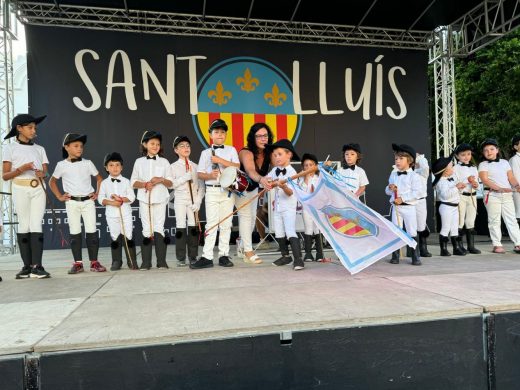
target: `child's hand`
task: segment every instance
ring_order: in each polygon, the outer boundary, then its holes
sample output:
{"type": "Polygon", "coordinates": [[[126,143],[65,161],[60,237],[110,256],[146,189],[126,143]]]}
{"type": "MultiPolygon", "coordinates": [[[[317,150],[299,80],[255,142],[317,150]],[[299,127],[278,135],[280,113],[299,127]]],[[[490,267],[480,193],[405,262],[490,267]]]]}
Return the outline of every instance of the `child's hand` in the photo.
{"type": "Polygon", "coordinates": [[[63,202],[65,202],[69,200],[70,200],[71,197],[69,193],[65,193],[57,198],[59,199],[59,200],[63,202]]]}
{"type": "Polygon", "coordinates": [[[460,190],[461,189],[463,189],[467,186],[463,183],[457,183],[456,186],[456,188],[460,190]]]}
{"type": "Polygon", "coordinates": [[[397,197],[394,201],[395,204],[398,205],[402,204],[403,202],[403,201],[401,197],[397,197]]]}
{"type": "Polygon", "coordinates": [[[211,158],[211,162],[214,163],[220,164],[224,162],[225,160],[218,156],[214,155],[212,155],[211,158]]]}
{"type": "Polygon", "coordinates": [[[476,181],[475,181],[471,183],[471,186],[475,189],[477,189],[479,187],[479,183],[476,181]]]}
{"type": "Polygon", "coordinates": [[[389,184],[388,189],[389,187],[390,191],[394,191],[393,192],[397,191],[398,188],[397,187],[395,184],[389,184]]]}
{"type": "Polygon", "coordinates": [[[211,179],[216,179],[214,180],[218,179],[218,177],[220,173],[218,169],[214,169],[210,174],[211,179]]]}
{"type": "Polygon", "coordinates": [[[43,178],[47,175],[41,170],[37,170],[36,168],[35,173],[36,177],[41,178],[43,178]]]}
{"type": "Polygon", "coordinates": [[[163,177],[154,177],[149,181],[155,186],[157,184],[161,183],[165,180],[164,179],[163,177]]]}
{"type": "Polygon", "coordinates": [[[272,179],[266,176],[265,176],[261,178],[259,183],[263,186],[262,187],[266,189],[266,190],[270,190],[272,187],[272,183],[271,185],[272,179]]]}
{"type": "Polygon", "coordinates": [[[96,200],[98,196],[99,195],[95,192],[94,192],[90,194],[89,195],[90,199],[92,200],[96,200]]]}
{"type": "Polygon", "coordinates": [[[145,187],[144,187],[146,191],[151,191],[153,187],[153,186],[152,182],[146,182],[145,185],[145,187]]]}
{"type": "Polygon", "coordinates": [[[329,167],[333,164],[332,161],[328,160],[324,162],[323,161],[323,165],[327,166],[328,167],[329,167]]]}
{"type": "Polygon", "coordinates": [[[33,162],[29,162],[25,164],[24,164],[17,168],[19,170],[22,172],[23,172],[30,170],[35,170],[33,162]]]}

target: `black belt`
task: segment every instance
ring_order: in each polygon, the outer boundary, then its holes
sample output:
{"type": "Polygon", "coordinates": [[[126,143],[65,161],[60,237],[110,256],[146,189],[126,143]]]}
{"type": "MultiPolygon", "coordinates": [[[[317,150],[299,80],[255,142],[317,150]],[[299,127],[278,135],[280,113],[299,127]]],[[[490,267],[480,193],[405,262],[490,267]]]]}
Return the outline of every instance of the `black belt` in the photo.
{"type": "Polygon", "coordinates": [[[458,207],[458,203],[444,202],[441,201],[440,204],[441,204],[453,207],[458,207]]]}
{"type": "Polygon", "coordinates": [[[218,184],[216,185],[207,184],[204,186],[209,187],[220,187],[222,186],[218,184]]]}
{"type": "Polygon", "coordinates": [[[476,193],[475,192],[471,193],[467,192],[462,192],[462,195],[467,196],[476,196],[476,193]]]}
{"type": "Polygon", "coordinates": [[[85,201],[91,199],[90,196],[72,196],[71,195],[70,200],[79,201],[85,201]]]}
{"type": "Polygon", "coordinates": [[[426,199],[426,195],[425,197],[419,198],[418,200],[426,199]]]}
{"type": "Polygon", "coordinates": [[[402,203],[397,206],[408,206],[412,204],[402,203]]]}
{"type": "Polygon", "coordinates": [[[492,190],[488,187],[484,187],[483,189],[488,191],[492,190]]]}

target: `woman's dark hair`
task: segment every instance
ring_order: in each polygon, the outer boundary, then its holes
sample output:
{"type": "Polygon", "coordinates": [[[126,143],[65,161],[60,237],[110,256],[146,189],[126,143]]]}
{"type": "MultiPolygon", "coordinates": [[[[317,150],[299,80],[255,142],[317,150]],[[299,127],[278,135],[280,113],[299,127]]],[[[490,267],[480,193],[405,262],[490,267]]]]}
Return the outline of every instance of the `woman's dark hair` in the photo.
{"type": "Polygon", "coordinates": [[[258,131],[263,128],[267,129],[268,137],[268,144],[272,144],[274,140],[273,134],[269,126],[265,123],[254,123],[251,127],[247,136],[247,148],[252,152],[254,156],[258,156],[259,150],[256,144],[256,140],[255,136],[258,131]]]}
{"type": "MultiPolygon", "coordinates": [[[[143,145],[145,144],[143,142],[140,146],[141,155],[143,156],[147,156],[148,154],[147,148],[143,145]]],[[[164,151],[162,145],[162,141],[161,143],[161,147],[158,153],[159,158],[160,157],[163,157],[164,153],[164,151]]],[[[155,138],[150,138],[153,139],[155,138]]],[[[156,139],[158,139],[157,137],[156,139]]]]}

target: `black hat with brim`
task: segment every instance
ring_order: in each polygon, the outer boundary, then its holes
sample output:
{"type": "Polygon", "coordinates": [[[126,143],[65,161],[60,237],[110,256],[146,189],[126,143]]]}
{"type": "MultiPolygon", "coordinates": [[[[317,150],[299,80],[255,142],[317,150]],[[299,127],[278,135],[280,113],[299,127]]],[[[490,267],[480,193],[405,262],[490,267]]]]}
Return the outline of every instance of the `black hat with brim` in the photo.
{"type": "Polygon", "coordinates": [[[308,153],[304,153],[301,159],[302,165],[306,160],[310,160],[315,162],[315,164],[318,164],[318,160],[317,157],[313,154],[308,153]]]}
{"type": "Polygon", "coordinates": [[[106,166],[109,162],[113,161],[116,162],[120,162],[122,166],[123,164],[123,159],[120,153],[116,152],[114,152],[107,154],[104,158],[104,164],[102,165],[106,166]]]}
{"type": "Polygon", "coordinates": [[[392,143],[392,148],[396,153],[399,152],[403,152],[408,154],[412,157],[413,163],[415,166],[416,156],[416,152],[414,148],[406,144],[396,144],[392,143]]]}
{"type": "Polygon", "coordinates": [[[517,135],[513,136],[511,142],[512,146],[516,145],[516,143],[517,145],[519,141],[520,143],[520,134],[515,134],[517,135]]]}
{"type": "Polygon", "coordinates": [[[35,117],[29,114],[20,114],[16,116],[15,116],[11,122],[11,129],[9,133],[3,139],[7,139],[17,135],[18,131],[17,130],[17,126],[20,125],[26,125],[32,123],[38,124],[39,123],[43,121],[46,117],[46,115],[39,117],[35,117]]]}
{"type": "Polygon", "coordinates": [[[150,130],[144,132],[141,139],[141,143],[145,143],[154,138],[159,139],[159,140],[162,144],[162,137],[161,133],[154,131],[150,130]]]}
{"type": "Polygon", "coordinates": [[[278,148],[283,148],[288,150],[291,151],[292,155],[291,161],[300,161],[300,159],[294,148],[294,147],[290,140],[286,139],[281,139],[274,143],[269,145],[266,145],[266,149],[273,151],[278,148]]]}
{"type": "Polygon", "coordinates": [[[442,176],[443,173],[449,164],[453,160],[452,156],[448,156],[450,157],[441,157],[436,160],[433,162],[431,170],[435,178],[431,186],[435,186],[442,176]]]}
{"type": "Polygon", "coordinates": [[[492,138],[487,138],[482,142],[480,146],[481,150],[483,150],[486,146],[491,145],[492,145],[498,148],[499,147],[498,142],[496,139],[492,138]]]}
{"type": "Polygon", "coordinates": [[[467,143],[460,143],[455,149],[453,153],[456,155],[457,155],[462,152],[466,151],[470,150],[469,151],[473,152],[473,148],[471,144],[467,143]]]}
{"type": "Polygon", "coordinates": [[[212,121],[209,127],[209,132],[211,133],[212,130],[217,129],[221,129],[227,131],[228,129],[228,127],[225,121],[221,119],[216,119],[212,121]]]}
{"type": "Polygon", "coordinates": [[[348,150],[352,150],[358,153],[361,153],[361,148],[359,144],[355,143],[351,143],[343,145],[342,151],[344,152],[348,150]]]}
{"type": "Polygon", "coordinates": [[[73,142],[79,141],[83,143],[84,144],[86,144],[87,140],[87,136],[86,135],[82,135],[75,133],[67,133],[64,138],[62,145],[62,154],[63,158],[67,159],[69,155],[64,146],[69,144],[73,142]]]}
{"type": "Polygon", "coordinates": [[[173,148],[175,148],[182,142],[188,142],[191,146],[191,142],[190,140],[187,136],[183,135],[175,137],[175,138],[173,142],[173,148]]]}

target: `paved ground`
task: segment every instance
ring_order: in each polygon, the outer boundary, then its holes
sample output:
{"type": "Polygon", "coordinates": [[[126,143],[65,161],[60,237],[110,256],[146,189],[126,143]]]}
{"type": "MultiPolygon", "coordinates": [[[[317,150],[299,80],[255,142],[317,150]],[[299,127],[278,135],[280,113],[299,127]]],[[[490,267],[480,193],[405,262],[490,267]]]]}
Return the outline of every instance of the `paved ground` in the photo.
{"type": "MultiPolygon", "coordinates": [[[[18,255],[0,257],[0,274],[4,280],[0,285],[0,355],[35,351],[37,352],[184,341],[198,339],[217,338],[295,330],[406,322],[481,314],[486,311],[520,310],[520,255],[512,253],[512,243],[503,242],[509,251],[506,255],[492,255],[490,243],[483,236],[478,244],[484,254],[461,257],[436,257],[425,259],[422,267],[411,266],[408,258],[397,266],[382,260],[352,277],[335,258],[330,263],[306,263],[306,270],[296,272],[289,266],[279,268],[271,265],[275,255],[264,255],[264,264],[251,266],[234,257],[235,267],[194,270],[175,267],[174,248],[169,248],[169,270],[133,271],[127,269],[117,272],[66,275],[70,264],[70,250],[45,251],[44,256],[46,269],[52,273],[52,278],[45,280],[14,280],[21,263],[18,255]]],[[[108,247],[100,250],[100,260],[108,266],[110,256],[108,247]]],[[[430,251],[438,255],[438,245],[430,245],[430,251]]]]}

